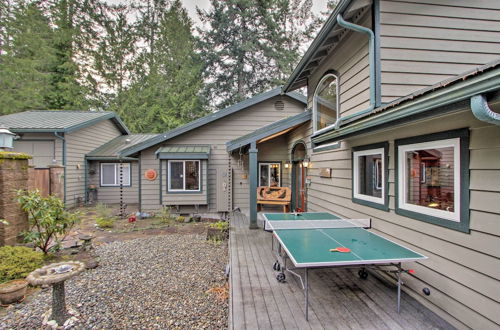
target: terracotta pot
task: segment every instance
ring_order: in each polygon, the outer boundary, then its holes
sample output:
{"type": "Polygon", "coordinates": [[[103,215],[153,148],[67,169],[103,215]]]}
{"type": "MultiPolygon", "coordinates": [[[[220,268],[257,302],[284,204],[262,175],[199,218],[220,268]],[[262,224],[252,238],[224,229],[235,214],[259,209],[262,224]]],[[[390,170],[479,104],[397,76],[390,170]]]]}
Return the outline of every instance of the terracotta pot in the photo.
{"type": "Polygon", "coordinates": [[[22,278],[17,280],[13,280],[2,284],[0,284],[0,304],[10,304],[22,300],[26,293],[28,282],[22,278]]]}

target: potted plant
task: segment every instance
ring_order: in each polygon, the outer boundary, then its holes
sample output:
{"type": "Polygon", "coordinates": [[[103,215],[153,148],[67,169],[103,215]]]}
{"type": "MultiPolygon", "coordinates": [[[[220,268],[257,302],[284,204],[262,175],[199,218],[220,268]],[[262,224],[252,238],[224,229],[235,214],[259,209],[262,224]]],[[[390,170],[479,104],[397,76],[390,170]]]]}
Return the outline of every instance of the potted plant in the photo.
{"type": "Polygon", "coordinates": [[[24,278],[32,271],[43,265],[44,259],[43,254],[27,247],[17,246],[4,246],[0,248],[0,303],[4,305],[16,302],[21,301],[25,295],[28,283],[24,278]]]}
{"type": "Polygon", "coordinates": [[[12,280],[2,284],[0,284],[0,304],[5,305],[21,301],[24,299],[26,293],[28,282],[24,279],[15,279],[17,280],[12,280]]]}

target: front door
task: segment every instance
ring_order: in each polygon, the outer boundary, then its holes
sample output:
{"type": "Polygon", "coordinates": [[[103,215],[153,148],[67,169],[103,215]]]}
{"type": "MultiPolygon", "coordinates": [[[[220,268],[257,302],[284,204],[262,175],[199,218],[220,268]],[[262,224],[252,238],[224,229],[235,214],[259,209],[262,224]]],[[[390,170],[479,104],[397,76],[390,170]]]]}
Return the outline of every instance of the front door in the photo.
{"type": "Polygon", "coordinates": [[[292,192],[294,204],[293,205],[294,211],[299,212],[306,212],[306,200],[305,179],[306,173],[301,161],[294,161],[292,170],[293,172],[292,192]]]}

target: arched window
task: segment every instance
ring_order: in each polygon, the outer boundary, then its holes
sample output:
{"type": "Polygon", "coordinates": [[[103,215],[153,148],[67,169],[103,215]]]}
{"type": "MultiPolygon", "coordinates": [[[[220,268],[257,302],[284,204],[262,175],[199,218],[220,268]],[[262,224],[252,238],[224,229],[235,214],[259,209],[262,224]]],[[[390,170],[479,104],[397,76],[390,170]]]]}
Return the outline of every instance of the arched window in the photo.
{"type": "Polygon", "coordinates": [[[335,123],[339,117],[339,83],[337,75],[333,73],[327,73],[319,82],[313,97],[313,126],[314,132],[318,131],[335,123]]]}

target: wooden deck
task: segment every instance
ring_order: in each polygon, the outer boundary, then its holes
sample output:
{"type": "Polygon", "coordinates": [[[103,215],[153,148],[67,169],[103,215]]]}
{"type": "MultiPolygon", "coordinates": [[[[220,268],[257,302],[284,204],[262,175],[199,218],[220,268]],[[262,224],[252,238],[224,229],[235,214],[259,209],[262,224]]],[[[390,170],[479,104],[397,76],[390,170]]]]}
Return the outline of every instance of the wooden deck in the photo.
{"type": "Polygon", "coordinates": [[[229,329],[236,329],[411,329],[453,329],[453,327],[409,296],[403,293],[401,304],[401,313],[396,313],[396,291],[394,287],[372,276],[365,280],[360,280],[353,270],[341,269],[317,269],[309,271],[309,322],[304,319],[304,294],[299,281],[289,274],[286,283],[279,283],[275,277],[277,273],[271,268],[275,260],[271,251],[271,234],[262,230],[249,230],[247,217],[239,212],[231,215],[230,250],[230,308],[229,329]]]}

